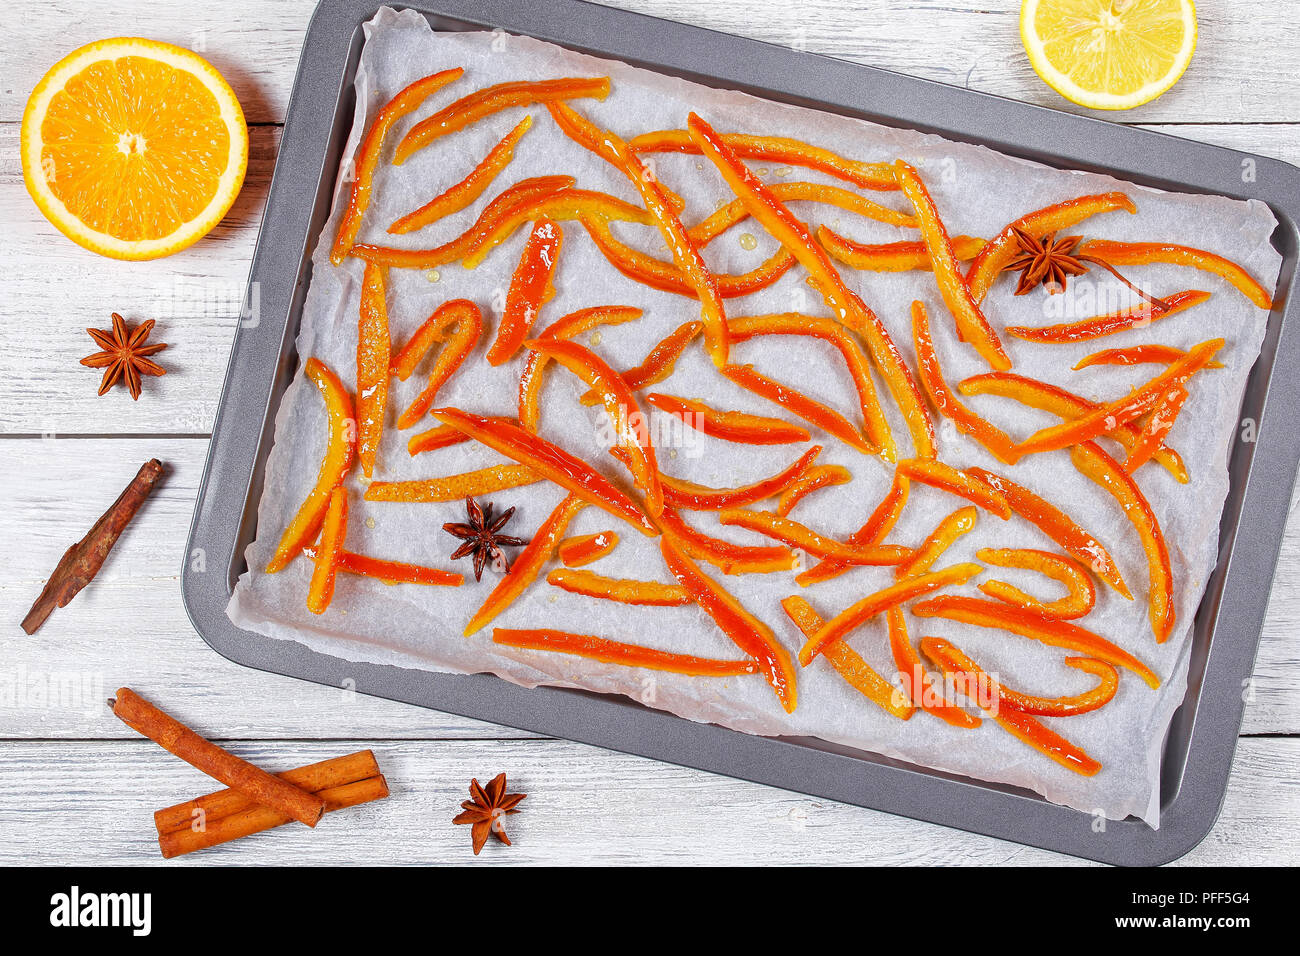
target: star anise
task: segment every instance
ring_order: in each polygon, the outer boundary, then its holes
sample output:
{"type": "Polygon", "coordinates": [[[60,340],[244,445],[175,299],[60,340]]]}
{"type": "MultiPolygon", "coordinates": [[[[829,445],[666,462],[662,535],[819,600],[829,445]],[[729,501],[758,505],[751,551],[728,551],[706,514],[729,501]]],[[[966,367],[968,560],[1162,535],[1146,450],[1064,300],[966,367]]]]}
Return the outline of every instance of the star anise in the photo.
{"type": "Polygon", "coordinates": [[[465,541],[450,556],[452,560],[473,554],[475,580],[479,581],[486,562],[491,558],[496,568],[503,571],[509,569],[501,546],[522,546],[527,544],[527,540],[498,533],[513,515],[515,508],[511,507],[497,517],[493,518],[493,506],[491,502],[483,509],[471,497],[466,499],[468,523],[445,523],[444,530],[465,541]]]}
{"type": "Polygon", "coordinates": [[[112,330],[86,329],[101,351],[79,360],[86,367],[105,369],[98,394],[102,395],[120,381],[124,382],[133,400],[138,400],[142,390],[141,375],[162,376],[167,371],[147,357],[168,347],[165,343],[144,345],[156,322],[152,318],[131,329],[120,314],[112,313],[112,330]]]}
{"type": "Polygon", "coordinates": [[[453,819],[454,824],[472,824],[472,846],[474,854],[478,855],[485,844],[490,832],[505,845],[512,845],[504,830],[504,816],[520,812],[516,807],[527,795],[522,793],[514,794],[506,793],[506,773],[501,773],[491,780],[486,788],[481,786],[476,779],[472,779],[469,788],[472,800],[460,803],[464,811],[453,819]]]}
{"type": "Polygon", "coordinates": [[[1057,239],[1052,232],[1037,238],[1014,225],[1011,230],[1018,247],[1018,254],[1004,267],[1004,271],[1017,271],[1021,273],[1015,295],[1025,295],[1041,284],[1052,295],[1063,292],[1070,277],[1085,275],[1089,270],[1089,264],[1100,266],[1140,297],[1150,303],[1158,314],[1169,308],[1166,302],[1147,293],[1132,283],[1107,262],[1100,258],[1079,251],[1082,236],[1068,236],[1057,239]]]}
{"type": "Polygon", "coordinates": [[[1082,236],[1068,236],[1057,240],[1053,233],[1037,238],[1018,228],[1011,227],[1019,248],[1019,254],[1005,266],[1007,271],[1020,271],[1021,275],[1015,292],[1016,296],[1028,294],[1041,283],[1051,295],[1064,291],[1069,277],[1083,275],[1089,270],[1081,259],[1071,255],[1082,239],[1082,236]]]}

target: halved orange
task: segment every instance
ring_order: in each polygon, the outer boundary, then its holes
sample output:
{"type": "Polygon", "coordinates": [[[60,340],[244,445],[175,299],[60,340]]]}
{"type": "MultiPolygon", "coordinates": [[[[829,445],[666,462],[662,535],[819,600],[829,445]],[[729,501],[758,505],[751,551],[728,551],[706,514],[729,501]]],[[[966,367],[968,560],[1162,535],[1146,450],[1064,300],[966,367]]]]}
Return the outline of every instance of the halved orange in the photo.
{"type": "Polygon", "coordinates": [[[242,110],[230,86],[208,62],[187,49],[142,38],[113,38],[83,46],[56,63],[39,82],[27,102],[21,129],[22,166],[27,189],[45,217],[74,242],[97,253],[120,259],[151,259],[174,253],[198,240],[222,220],[240,190],[247,165],[248,135],[242,110]]]}

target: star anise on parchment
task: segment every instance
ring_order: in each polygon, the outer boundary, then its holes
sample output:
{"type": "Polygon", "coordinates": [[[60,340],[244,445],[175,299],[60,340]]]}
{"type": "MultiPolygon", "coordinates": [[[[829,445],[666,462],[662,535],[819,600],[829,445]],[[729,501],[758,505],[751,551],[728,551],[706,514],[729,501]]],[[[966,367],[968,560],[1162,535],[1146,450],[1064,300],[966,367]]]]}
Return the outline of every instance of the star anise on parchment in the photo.
{"type": "Polygon", "coordinates": [[[1003,267],[1005,271],[1021,273],[1015,292],[1017,296],[1025,295],[1041,285],[1052,295],[1063,292],[1070,277],[1087,274],[1090,264],[1100,266],[1140,297],[1150,303],[1158,314],[1169,308],[1166,302],[1147,293],[1135,285],[1104,260],[1079,250],[1083,236],[1071,236],[1056,238],[1054,232],[1037,237],[1013,225],[1011,230],[1017,244],[1017,255],[1003,267]]]}
{"type": "Polygon", "coordinates": [[[119,381],[124,382],[133,400],[138,400],[142,390],[141,375],[162,376],[167,371],[147,357],[168,347],[165,343],[145,344],[156,322],[149,319],[132,329],[119,313],[112,313],[112,330],[85,329],[101,350],[80,360],[80,364],[88,367],[105,369],[98,394],[102,396],[119,381]]]}
{"type": "Polygon", "coordinates": [[[1020,271],[1021,275],[1015,292],[1017,296],[1026,294],[1042,284],[1051,295],[1064,291],[1069,277],[1083,275],[1089,270],[1082,260],[1071,255],[1082,240],[1082,236],[1069,236],[1056,239],[1053,233],[1038,238],[1016,227],[1011,227],[1019,249],[1017,256],[1006,265],[1006,271],[1020,271]]]}
{"type": "Polygon", "coordinates": [[[450,556],[452,560],[473,554],[475,581],[481,580],[482,571],[489,558],[493,561],[494,567],[501,571],[508,570],[508,565],[501,546],[524,546],[528,541],[517,537],[499,534],[501,529],[513,515],[515,508],[511,507],[494,518],[492,503],[481,509],[472,497],[465,499],[469,523],[446,523],[443,527],[445,531],[464,541],[450,556]]]}
{"type": "Polygon", "coordinates": [[[472,848],[475,855],[479,854],[490,833],[507,846],[511,844],[504,830],[504,816],[520,812],[517,807],[527,794],[513,794],[506,792],[506,773],[501,773],[491,780],[486,787],[482,787],[476,779],[472,779],[469,788],[472,800],[461,802],[463,811],[452,820],[456,824],[472,824],[472,848]]]}

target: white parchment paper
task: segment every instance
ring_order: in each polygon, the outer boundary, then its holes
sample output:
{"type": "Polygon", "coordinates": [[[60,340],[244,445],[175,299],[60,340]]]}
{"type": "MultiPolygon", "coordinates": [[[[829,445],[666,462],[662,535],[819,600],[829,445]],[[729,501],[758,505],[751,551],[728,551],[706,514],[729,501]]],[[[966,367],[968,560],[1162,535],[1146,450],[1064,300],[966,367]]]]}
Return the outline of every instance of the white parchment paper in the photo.
{"type": "MultiPolygon", "coordinates": [[[[687,718],[763,735],[808,735],[969,776],[1033,789],[1053,801],[1115,818],[1133,814],[1158,827],[1158,766],[1167,725],[1184,692],[1190,625],[1215,559],[1229,448],[1237,435],[1241,394],[1268,317],[1217,277],[1173,266],[1124,270],[1155,295],[1196,287],[1214,293],[1207,304],[1141,329],[1074,346],[1034,345],[1003,336],[1017,370],[1100,400],[1117,398],[1156,367],[1070,369],[1081,356],[1099,348],[1157,341],[1185,348],[1211,337],[1226,337],[1225,368],[1195,376],[1190,399],[1169,440],[1187,460],[1192,482],[1182,486],[1154,463],[1138,474],[1168,539],[1176,584],[1177,629],[1168,644],[1156,646],[1147,619],[1147,566],[1136,534],[1112,498],[1075,472],[1066,452],[1032,456],[1010,470],[939,420],[940,458],[958,467],[978,465],[1010,476],[1060,505],[1108,546],[1137,599],[1129,603],[1100,585],[1097,609],[1081,622],[1145,660],[1165,681],[1157,692],[1125,672],[1115,701],[1090,715],[1048,722],[1105,765],[1095,778],[1080,778],[1016,741],[992,722],[961,732],[922,712],[902,723],[863,698],[821,660],[799,674],[799,709],[787,716],[761,677],[701,679],[598,664],[571,656],[498,647],[486,629],[466,640],[461,628],[497,582],[491,572],[459,589],[398,586],[341,574],[330,610],[318,617],[304,608],[311,562],[300,559],[276,576],[261,573],[285,524],[314,482],[327,431],[320,398],[299,374],[280,407],[258,528],[228,612],[240,627],[348,659],[452,672],[489,672],[523,685],[554,684],[625,694],[687,718]]],[[[388,164],[393,145],[411,124],[469,91],[506,80],[609,75],[614,89],[607,101],[577,100],[574,107],[627,138],[651,129],[682,128],[693,109],[719,129],[794,136],[868,162],[905,158],[921,170],[951,234],[989,236],[1026,211],[1079,195],[1121,189],[1136,201],[1140,214],[1107,213],[1072,231],[1115,239],[1177,241],[1228,255],[1272,289],[1281,260],[1269,243],[1275,220],[1263,203],[1159,192],[1094,174],[1054,170],[978,147],[713,89],[501,33],[435,33],[417,13],[382,10],[369,25],[356,82],[358,109],[336,189],[335,210],[319,241],[297,346],[354,382],[360,261],[330,266],[328,252],[351,179],[351,153],[381,105],[416,77],[458,65],[467,73],[391,134],[359,241],[426,249],[458,235],[499,189],[528,176],[568,172],[583,186],[638,201],[623,176],[561,135],[541,106],[510,167],[472,208],[409,236],[389,236],[387,225],[462,178],[525,111],[514,108],[436,142],[397,168],[388,164]]],[[[478,269],[389,270],[388,311],[395,348],[442,302],[462,296],[480,304],[488,321],[486,338],[438,400],[480,414],[514,415],[520,359],[493,370],[484,360],[527,229],[494,251],[478,269]]],[[[602,304],[639,305],[643,319],[581,338],[618,369],[636,364],[663,335],[698,314],[697,303],[625,280],[606,263],[577,223],[565,223],[554,298],[542,308],[541,325],[575,309],[602,304]]],[[[543,576],[494,625],[569,629],[703,656],[734,657],[737,651],[706,615],[694,607],[636,609],[568,594],[546,584],[543,576]]],[[[446,567],[453,542],[440,525],[463,518],[463,505],[366,502],[360,474],[352,475],[347,548],[370,555],[446,567]]],[[[949,637],[1011,687],[1049,696],[1082,692],[1092,679],[1063,665],[1060,651],[1001,632],[908,617],[914,641],[930,633],[949,637]]],[[[860,274],[846,267],[842,274],[880,316],[911,364],[908,306],[917,297],[926,303],[950,384],[988,368],[959,342],[930,273],[860,274]]],[[[752,482],[794,461],[804,447],[750,448],[671,428],[655,413],[664,471],[716,487],[752,482]]],[[[733,356],[858,420],[855,395],[838,353],[813,339],[783,337],[735,345],[733,356]]],[[[814,435],[827,448],[819,461],[849,467],[853,483],[815,493],[792,516],[839,538],[855,530],[883,496],[892,474],[886,465],[814,435]]],[[[995,328],[1081,319],[1131,301],[1130,294],[1107,276],[1075,279],[1066,294],[1013,297],[1014,280],[999,280],[984,305],[995,328]]],[[[579,405],[580,382],[551,365],[543,398],[542,434],[627,484],[607,454],[600,410],[579,405]]],[[[501,457],[471,443],[411,458],[394,419],[422,387],[423,371],[390,391],[390,414],[376,477],[398,481],[447,475],[497,463],[501,457]]],[[[653,541],[588,507],[569,529],[574,534],[614,528],[623,542],[594,569],[609,575],[671,581],[653,541]]],[[[700,348],[693,347],[661,390],[725,407],[773,415],[781,411],[720,378],[700,348]]],[[[686,223],[702,218],[731,196],[712,166],[698,156],[654,156],[657,175],[687,200],[686,223]]],[[[803,641],[778,604],[800,588],[784,573],[719,578],[795,652],[803,641]]],[[[1056,547],[1027,522],[981,514],[978,525],[938,563],[972,560],[978,547],[1056,547]]],[[[749,220],[709,245],[705,256],[714,270],[737,273],[757,267],[777,246],[749,220]]],[[[797,267],[764,293],[726,303],[731,316],[781,311],[827,312],[797,267]]],[[[801,592],[826,617],[893,580],[889,569],[863,568],[801,592]]],[[[916,484],[892,542],[915,544],[963,501],[916,484]]],[[[560,490],[543,482],[490,497],[518,509],[509,530],[527,538],[562,497],[560,490]]],[[[823,206],[801,203],[797,213],[862,241],[885,242],[916,235],[823,206]]],[[[1054,419],[999,398],[972,398],[975,409],[1020,438],[1054,419]]],[[[850,644],[883,675],[894,673],[881,619],[857,631],[850,644]]],[[[992,568],[974,582],[998,576],[1050,599],[1058,593],[1039,576],[992,568]]],[[[668,259],[655,229],[616,223],[623,240],[668,259]]],[[[769,543],[700,513],[686,519],[715,536],[746,543],[769,543]]],[[[826,179],[812,171],[750,164],[766,182],[826,179]]],[[[878,381],[904,455],[908,453],[906,431],[878,381]]],[[[871,197],[906,210],[897,192],[871,197]]]]}

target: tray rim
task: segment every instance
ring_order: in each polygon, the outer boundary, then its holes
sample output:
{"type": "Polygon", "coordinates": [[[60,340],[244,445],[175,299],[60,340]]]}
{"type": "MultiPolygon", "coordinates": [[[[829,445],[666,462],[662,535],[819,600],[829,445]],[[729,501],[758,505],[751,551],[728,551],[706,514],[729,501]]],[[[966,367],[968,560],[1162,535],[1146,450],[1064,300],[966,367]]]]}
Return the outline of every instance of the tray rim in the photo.
{"type": "Polygon", "coordinates": [[[1299,301],[1289,295],[1300,237],[1300,170],[1282,161],[1129,127],[577,0],[550,0],[542,9],[523,0],[418,0],[400,5],[369,0],[320,0],[308,26],[249,278],[264,309],[256,322],[242,322],[235,335],[182,568],[182,595],[190,619],[203,640],[224,657],[250,667],[715,772],[1104,862],[1151,865],[1179,858],[1209,834],[1222,806],[1250,678],[1289,504],[1300,450],[1300,431],[1285,428],[1287,408],[1300,398],[1300,376],[1279,380],[1272,374],[1279,358],[1300,359],[1299,301]],[[1170,725],[1186,724],[1186,752],[1158,831],[1131,817],[1094,830],[1095,816],[1050,803],[1028,791],[929,770],[865,752],[844,753],[804,739],[759,737],[653,710],[622,697],[558,688],[523,688],[490,675],[456,675],[350,662],[236,628],[224,615],[274,431],[273,411],[295,366],[296,317],[311,273],[312,223],[328,214],[332,162],[348,131],[337,117],[349,115],[359,27],[384,5],[471,27],[499,28],[698,81],[973,142],[1049,164],[1094,170],[1161,188],[1263,199],[1280,219],[1274,242],[1285,252],[1278,299],[1242,407],[1259,398],[1258,434],[1274,437],[1232,454],[1233,479],[1220,531],[1220,559],[1198,612],[1194,641],[1205,641],[1203,668],[1190,674],[1187,695],[1170,725]],[[893,89],[888,116],[843,99],[882,85],[893,89]],[[1244,190],[1241,171],[1248,161],[1256,173],[1253,189],[1244,190]],[[708,61],[716,72],[706,78],[688,66],[708,61]],[[1124,164],[1139,155],[1145,170],[1124,164]],[[203,570],[189,557],[204,553],[203,570]]]}

